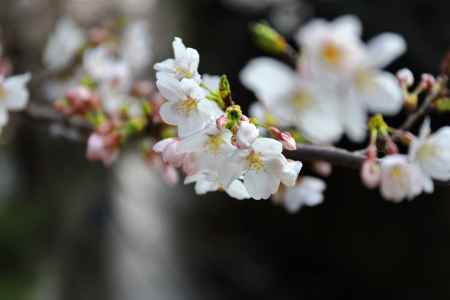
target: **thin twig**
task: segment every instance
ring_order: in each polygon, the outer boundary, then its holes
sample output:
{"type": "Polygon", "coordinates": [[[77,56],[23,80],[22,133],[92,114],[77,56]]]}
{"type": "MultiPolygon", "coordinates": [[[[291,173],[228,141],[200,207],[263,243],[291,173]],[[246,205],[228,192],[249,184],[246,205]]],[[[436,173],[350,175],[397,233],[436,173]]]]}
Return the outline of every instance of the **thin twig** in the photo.
{"type": "Polygon", "coordinates": [[[439,97],[442,91],[442,89],[446,84],[448,79],[445,77],[441,77],[437,83],[436,82],[437,87],[427,96],[417,111],[410,115],[400,127],[399,129],[403,131],[408,131],[427,113],[433,102],[435,100],[439,97]]]}

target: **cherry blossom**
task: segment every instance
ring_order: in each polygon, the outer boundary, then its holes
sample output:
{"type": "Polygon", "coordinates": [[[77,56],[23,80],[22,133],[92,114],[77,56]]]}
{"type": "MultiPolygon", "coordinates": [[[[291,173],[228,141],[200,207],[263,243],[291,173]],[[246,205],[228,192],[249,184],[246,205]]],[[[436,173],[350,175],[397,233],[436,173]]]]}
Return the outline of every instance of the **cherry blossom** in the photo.
{"type": "Polygon", "coordinates": [[[282,203],[289,213],[294,213],[299,210],[304,206],[314,206],[318,205],[322,203],[324,198],[323,193],[326,188],[325,182],[321,179],[309,176],[306,176],[300,179],[300,183],[294,187],[288,188],[285,192],[284,198],[282,203]]]}

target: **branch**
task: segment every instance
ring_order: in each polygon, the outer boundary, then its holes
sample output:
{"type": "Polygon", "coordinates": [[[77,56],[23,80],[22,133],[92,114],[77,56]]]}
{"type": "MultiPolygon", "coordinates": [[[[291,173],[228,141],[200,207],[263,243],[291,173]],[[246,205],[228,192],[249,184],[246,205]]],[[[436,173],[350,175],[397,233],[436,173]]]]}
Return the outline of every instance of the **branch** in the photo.
{"type": "MultiPolygon", "coordinates": [[[[353,152],[340,148],[332,146],[308,145],[298,145],[297,150],[286,152],[286,156],[289,158],[302,161],[325,161],[330,163],[335,166],[340,166],[356,170],[360,169],[362,164],[366,158],[363,152],[353,152]]],[[[50,123],[65,123],[82,131],[86,131],[92,129],[88,124],[79,120],[72,120],[69,122],[65,119],[63,115],[55,111],[50,107],[46,107],[30,103],[24,114],[27,118],[41,122],[50,123]]],[[[450,181],[446,182],[435,182],[440,185],[450,186],[450,181]]]]}
{"type": "MultiPolygon", "coordinates": [[[[436,100],[440,95],[442,91],[442,89],[446,84],[448,80],[445,76],[439,79],[440,80],[436,83],[438,86],[438,88],[436,88],[427,96],[422,104],[417,111],[410,115],[400,127],[399,129],[402,131],[409,131],[414,125],[417,122],[427,113],[434,100],[436,100]]],[[[395,134],[394,138],[399,138],[395,134]]]]}

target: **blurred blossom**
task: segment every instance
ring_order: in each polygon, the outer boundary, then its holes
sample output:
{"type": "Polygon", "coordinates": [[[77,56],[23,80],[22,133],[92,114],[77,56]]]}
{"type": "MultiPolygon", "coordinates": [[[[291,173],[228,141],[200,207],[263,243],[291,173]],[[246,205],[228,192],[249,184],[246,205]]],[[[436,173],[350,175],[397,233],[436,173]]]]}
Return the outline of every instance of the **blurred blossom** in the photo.
{"type": "Polygon", "coordinates": [[[284,196],[283,204],[288,212],[293,213],[297,212],[299,210],[304,206],[314,206],[318,205],[322,203],[324,198],[323,193],[326,189],[326,185],[324,181],[318,178],[306,176],[302,178],[301,177],[300,182],[297,186],[287,189],[284,196]]]}
{"type": "Polygon", "coordinates": [[[405,199],[411,200],[420,194],[424,191],[428,193],[432,192],[433,187],[432,185],[432,181],[426,177],[417,165],[409,161],[407,156],[398,154],[396,155],[389,155],[381,160],[381,183],[380,188],[382,196],[387,200],[394,202],[400,202],[405,199]]]}
{"type": "Polygon", "coordinates": [[[296,36],[301,54],[296,71],[280,62],[271,58],[264,57],[251,60],[241,73],[241,80],[246,87],[252,90],[269,111],[277,118],[297,128],[310,140],[316,143],[334,143],[345,133],[355,142],[360,142],[366,137],[368,112],[379,112],[389,115],[397,114],[403,106],[403,95],[402,90],[395,76],[380,69],[391,62],[405,51],[406,45],[403,37],[392,33],[384,33],[364,44],[361,39],[361,24],[356,16],[342,16],[331,22],[320,19],[312,20],[300,29],[296,36]]]}
{"type": "Polygon", "coordinates": [[[85,35],[80,27],[70,19],[66,17],[64,17],[57,23],[55,31],[50,35],[47,46],[44,53],[44,62],[47,68],[51,71],[58,71],[67,67],[75,58],[79,51],[83,46],[86,41],[85,35]]]}

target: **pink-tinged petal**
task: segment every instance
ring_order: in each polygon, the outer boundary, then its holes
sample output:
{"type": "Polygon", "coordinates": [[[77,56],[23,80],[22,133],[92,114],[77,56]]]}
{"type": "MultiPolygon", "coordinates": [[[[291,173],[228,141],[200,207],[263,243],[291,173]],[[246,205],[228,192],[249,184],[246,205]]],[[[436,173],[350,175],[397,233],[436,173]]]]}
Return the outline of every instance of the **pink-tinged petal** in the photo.
{"type": "Polygon", "coordinates": [[[153,151],[160,153],[164,151],[168,145],[172,143],[175,139],[173,138],[166,138],[168,139],[164,139],[156,143],[153,147],[153,151]]]}

